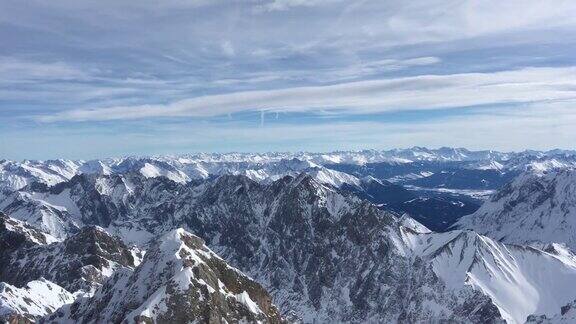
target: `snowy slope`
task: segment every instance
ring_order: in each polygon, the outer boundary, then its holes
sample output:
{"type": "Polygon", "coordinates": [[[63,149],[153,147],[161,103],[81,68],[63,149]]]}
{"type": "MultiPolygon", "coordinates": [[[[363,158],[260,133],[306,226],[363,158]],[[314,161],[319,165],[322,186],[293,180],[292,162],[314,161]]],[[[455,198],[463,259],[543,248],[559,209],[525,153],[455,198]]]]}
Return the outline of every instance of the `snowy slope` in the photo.
{"type": "Polygon", "coordinates": [[[19,288],[0,281],[0,322],[9,322],[20,323],[19,318],[22,322],[29,321],[34,321],[53,312],[66,304],[70,304],[75,300],[74,296],[63,288],[45,279],[28,282],[25,287],[19,288]]]}
{"type": "Polygon", "coordinates": [[[76,231],[81,224],[78,219],[78,215],[74,213],[77,209],[71,199],[68,192],[53,195],[43,194],[38,194],[35,192],[16,191],[9,195],[3,200],[0,201],[0,209],[15,219],[29,224],[59,240],[63,240],[68,234],[76,231]]]}
{"type": "Polygon", "coordinates": [[[576,268],[573,262],[567,262],[560,256],[532,248],[503,244],[470,231],[455,231],[444,233],[417,234],[412,231],[403,231],[403,238],[414,254],[430,262],[436,274],[445,281],[448,288],[460,289],[464,286],[470,286],[488,296],[498,308],[502,317],[510,323],[523,323],[530,314],[554,315],[560,307],[573,300],[575,293],[572,288],[576,282],[576,268]]]}
{"type": "Polygon", "coordinates": [[[36,161],[25,160],[21,162],[17,162],[5,160],[0,160],[0,190],[5,189],[14,190],[19,189],[33,182],[39,182],[51,185],[67,180],[77,173],[82,161],[58,160],[36,161]]]}
{"type": "Polygon", "coordinates": [[[472,229],[479,233],[505,242],[523,244],[529,244],[538,242],[549,243],[556,242],[565,244],[572,249],[576,249],[576,170],[567,169],[544,174],[526,173],[504,187],[483,204],[480,209],[473,214],[462,218],[456,223],[454,227],[472,229]]]}

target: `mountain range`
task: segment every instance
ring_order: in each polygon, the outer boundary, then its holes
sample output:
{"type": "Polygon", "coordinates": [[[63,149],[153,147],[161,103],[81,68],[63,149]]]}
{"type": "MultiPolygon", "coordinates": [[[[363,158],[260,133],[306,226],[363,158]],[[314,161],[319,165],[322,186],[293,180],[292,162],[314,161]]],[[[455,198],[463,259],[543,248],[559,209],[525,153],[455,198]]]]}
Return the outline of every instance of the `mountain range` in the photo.
{"type": "Polygon", "coordinates": [[[575,232],[573,228],[576,152],[566,151],[507,153],[444,148],[438,149],[415,148],[402,150],[320,153],[200,154],[175,157],[125,158],[88,161],[1,161],[0,168],[0,319],[5,321],[74,322],[265,322],[269,323],[398,322],[404,323],[446,321],[483,323],[568,322],[576,295],[572,288],[576,283],[575,232]]]}

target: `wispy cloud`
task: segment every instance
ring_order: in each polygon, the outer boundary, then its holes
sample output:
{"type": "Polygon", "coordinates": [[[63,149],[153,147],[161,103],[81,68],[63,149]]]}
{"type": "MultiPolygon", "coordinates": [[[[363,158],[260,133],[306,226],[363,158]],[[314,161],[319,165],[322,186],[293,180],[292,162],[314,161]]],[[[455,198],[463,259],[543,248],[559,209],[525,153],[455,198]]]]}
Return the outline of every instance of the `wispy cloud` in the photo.
{"type": "Polygon", "coordinates": [[[312,7],[337,2],[343,0],[271,0],[273,1],[268,1],[262,4],[257,5],[256,8],[259,11],[281,11],[296,7],[312,7]]]}
{"type": "MultiPolygon", "coordinates": [[[[209,141],[225,148],[219,140],[224,131],[227,138],[243,137],[250,127],[261,128],[261,132],[278,129],[266,149],[286,149],[299,140],[288,135],[307,121],[306,130],[320,137],[317,148],[339,143],[322,137],[329,127],[322,123],[338,120],[343,131],[338,140],[366,146],[383,144],[379,138],[392,138],[399,144],[416,138],[424,144],[451,140],[433,128],[451,125],[456,129],[469,128],[469,143],[517,146],[519,142],[502,143],[488,134],[505,119],[516,120],[514,134],[526,134],[538,119],[548,121],[541,132],[557,135],[549,140],[550,144],[563,143],[567,129],[555,133],[552,116],[500,116],[522,107],[545,113],[551,109],[549,104],[567,102],[575,97],[576,41],[573,36],[576,25],[576,1],[509,0],[456,1],[448,0],[395,1],[291,0],[236,1],[209,0],[141,1],[86,1],[2,0],[0,4],[0,116],[4,123],[0,123],[0,155],[6,151],[7,142],[17,142],[20,136],[44,129],[46,133],[37,137],[52,138],[57,142],[79,143],[65,133],[67,129],[91,128],[92,143],[105,138],[107,129],[116,127],[128,138],[136,133],[135,124],[147,122],[150,133],[169,124],[191,123],[205,134],[215,134],[209,141]],[[399,122],[379,123],[396,114],[414,114],[430,123],[418,125],[419,130],[431,129],[424,135],[415,137],[399,122]],[[496,104],[491,115],[476,116],[478,125],[461,117],[460,112],[496,104]],[[254,125],[222,128],[220,124],[209,123],[228,115],[233,122],[255,117],[254,125]],[[267,117],[264,127],[258,127],[260,112],[291,112],[280,116],[278,123],[267,117]],[[289,114],[300,122],[280,127],[289,114]],[[17,132],[7,133],[5,126],[19,125],[17,132]],[[341,123],[362,118],[373,123],[341,123]],[[368,129],[375,134],[370,135],[354,127],[368,129]],[[104,121],[85,124],[77,121],[104,121]]],[[[22,151],[43,148],[32,140],[28,144],[13,147],[22,151]]],[[[155,132],[155,142],[165,143],[170,135],[155,132]]],[[[132,149],[153,150],[137,144],[135,136],[130,145],[132,149]]],[[[248,137],[234,149],[251,148],[248,137]]],[[[106,145],[86,145],[104,150],[106,145]]],[[[571,120],[567,111],[561,111],[566,120],[571,120]]],[[[206,149],[214,147],[203,141],[206,149]]],[[[116,145],[112,137],[107,144],[116,145]]],[[[179,139],[184,132],[173,135],[179,139]]]]}
{"type": "Polygon", "coordinates": [[[0,57],[0,82],[26,82],[53,80],[76,80],[88,78],[88,74],[80,69],[63,62],[41,62],[11,57],[0,57]]]}
{"type": "Polygon", "coordinates": [[[127,124],[107,124],[103,129],[96,123],[89,123],[83,127],[70,129],[50,124],[23,133],[17,129],[0,140],[5,140],[2,147],[5,157],[49,158],[93,158],[109,156],[136,154],[169,154],[199,151],[272,151],[281,149],[285,151],[322,151],[360,149],[384,149],[420,145],[432,147],[451,146],[478,149],[520,150],[529,149],[572,148],[576,134],[576,112],[573,108],[576,101],[530,104],[503,111],[496,109],[481,109],[470,114],[406,122],[395,122],[377,119],[364,121],[326,120],[320,123],[286,123],[270,122],[259,128],[257,120],[252,123],[233,121],[181,123],[155,123],[147,121],[122,122],[127,124]],[[35,147],[35,151],[22,155],[21,147],[35,147]]]}
{"type": "Polygon", "coordinates": [[[276,71],[248,73],[232,78],[226,78],[213,81],[216,85],[250,84],[268,82],[277,80],[294,81],[314,83],[330,83],[362,79],[367,77],[389,72],[405,70],[414,67],[420,67],[440,63],[441,59],[437,57],[417,57],[415,58],[401,59],[393,58],[374,60],[361,60],[349,64],[344,67],[336,67],[309,69],[296,69],[276,71]]]}
{"type": "Polygon", "coordinates": [[[112,107],[97,109],[78,109],[45,116],[38,116],[37,119],[45,122],[130,119],[171,116],[213,116],[257,110],[302,112],[320,110],[325,111],[334,110],[341,113],[356,114],[378,113],[399,110],[419,110],[494,104],[563,100],[576,98],[576,82],[573,78],[576,68],[530,68],[512,71],[503,71],[491,73],[470,73],[446,75],[429,75],[381,80],[362,81],[323,86],[240,92],[198,97],[178,101],[164,105],[148,105],[112,107]]]}

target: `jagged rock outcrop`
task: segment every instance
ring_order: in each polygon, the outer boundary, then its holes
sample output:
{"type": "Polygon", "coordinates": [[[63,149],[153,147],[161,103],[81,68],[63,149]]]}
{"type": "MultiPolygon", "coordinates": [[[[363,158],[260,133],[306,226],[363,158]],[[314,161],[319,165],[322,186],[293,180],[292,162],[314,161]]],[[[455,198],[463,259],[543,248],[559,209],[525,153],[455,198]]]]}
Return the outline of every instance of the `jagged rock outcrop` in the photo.
{"type": "Polygon", "coordinates": [[[219,323],[253,322],[282,323],[280,313],[272,303],[272,299],[263,287],[236,269],[230,266],[206,247],[201,239],[181,229],[176,229],[162,236],[155,241],[139,266],[133,271],[129,270],[119,271],[90,298],[82,298],[73,304],[65,307],[48,318],[48,322],[121,323],[147,323],[151,322],[166,323],[188,322],[219,323]]]}
{"type": "Polygon", "coordinates": [[[73,292],[80,290],[89,292],[102,283],[118,268],[134,268],[134,258],[129,250],[119,238],[111,236],[103,230],[96,227],[83,227],[80,232],[63,241],[46,245],[37,245],[20,248],[11,253],[0,269],[0,281],[6,282],[17,287],[22,287],[31,281],[45,278],[73,292]]]}
{"type": "Polygon", "coordinates": [[[30,247],[36,245],[41,245],[56,242],[55,238],[32,227],[24,222],[18,220],[10,217],[0,211],[0,251],[2,251],[2,257],[17,249],[25,247],[30,247]]]}

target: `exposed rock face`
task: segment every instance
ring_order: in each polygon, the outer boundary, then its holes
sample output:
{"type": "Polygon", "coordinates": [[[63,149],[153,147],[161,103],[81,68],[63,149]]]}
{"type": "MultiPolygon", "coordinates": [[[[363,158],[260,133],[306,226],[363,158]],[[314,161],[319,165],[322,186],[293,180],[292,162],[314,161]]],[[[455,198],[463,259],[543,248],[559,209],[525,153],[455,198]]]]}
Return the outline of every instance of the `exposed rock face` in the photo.
{"type": "Polygon", "coordinates": [[[279,312],[273,304],[270,297],[263,287],[227,264],[206,247],[201,239],[181,229],[177,229],[166,234],[153,243],[141,264],[133,271],[127,270],[119,271],[91,298],[84,298],[50,316],[49,321],[64,322],[107,322],[116,323],[123,322],[132,323],[139,322],[178,323],[195,321],[205,323],[233,323],[241,321],[275,323],[282,322],[279,312]]]}
{"type": "Polygon", "coordinates": [[[12,218],[1,212],[0,213],[0,251],[3,251],[3,256],[19,248],[26,247],[30,247],[36,245],[41,245],[51,243],[56,241],[56,239],[40,231],[21,221],[12,218]]]}
{"type": "Polygon", "coordinates": [[[576,170],[564,170],[541,175],[530,173],[524,174],[504,187],[494,195],[473,214],[462,218],[457,222],[455,227],[471,229],[477,232],[504,242],[519,244],[548,243],[556,242],[565,244],[572,249],[576,249],[576,170]]]}
{"type": "Polygon", "coordinates": [[[533,315],[529,316],[526,322],[528,324],[565,324],[576,323],[576,299],[574,301],[560,308],[558,313],[551,316],[541,315],[533,315]]]}
{"type": "Polygon", "coordinates": [[[79,290],[90,291],[103,282],[115,269],[125,267],[130,268],[134,266],[134,258],[128,249],[119,238],[113,237],[102,230],[95,227],[84,227],[81,231],[64,241],[47,245],[37,245],[18,249],[11,253],[7,261],[3,263],[0,269],[0,280],[22,288],[29,281],[45,278],[54,282],[72,292],[79,290]]]}

